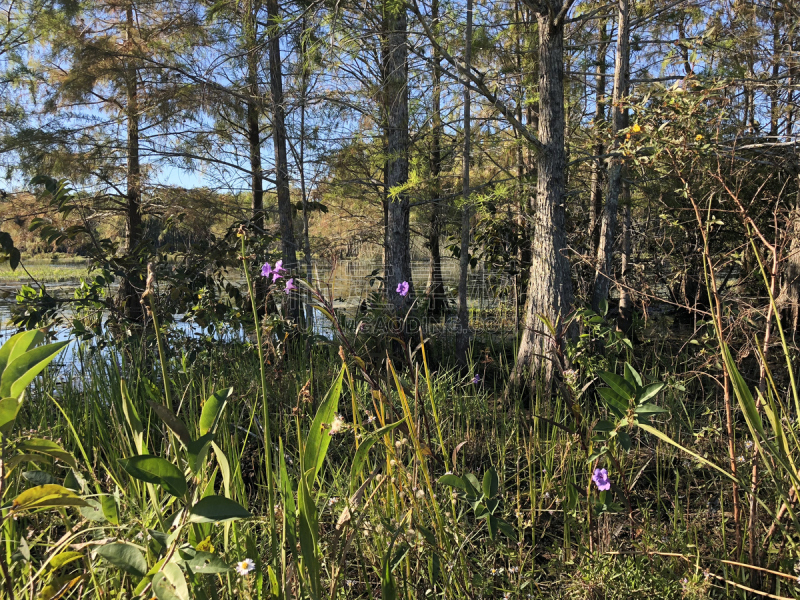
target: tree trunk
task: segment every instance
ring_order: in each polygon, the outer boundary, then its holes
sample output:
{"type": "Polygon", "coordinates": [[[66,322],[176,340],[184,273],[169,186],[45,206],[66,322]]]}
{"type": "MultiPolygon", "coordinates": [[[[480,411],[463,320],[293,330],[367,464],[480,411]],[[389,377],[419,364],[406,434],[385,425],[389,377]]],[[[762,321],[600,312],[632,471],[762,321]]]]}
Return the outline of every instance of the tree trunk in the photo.
{"type": "Polygon", "coordinates": [[[247,134],[249,149],[251,177],[251,220],[257,230],[264,231],[263,182],[261,159],[260,116],[260,98],[257,77],[258,60],[257,19],[258,4],[255,0],[248,4],[248,13],[245,18],[245,46],[247,69],[247,87],[248,93],[247,108],[247,134]]]}
{"type": "Polygon", "coordinates": [[[536,156],[537,180],[537,195],[533,221],[532,252],[524,328],[521,338],[512,384],[529,368],[533,375],[543,369],[546,380],[551,380],[552,363],[546,359],[553,342],[548,340],[539,316],[544,316],[557,329],[558,343],[563,343],[563,321],[571,310],[573,299],[569,260],[566,255],[565,206],[565,174],[566,166],[564,146],[565,121],[564,102],[563,19],[552,20],[545,10],[537,15],[539,34],[539,95],[538,138],[543,147],[536,156]]]}
{"type": "MultiPolygon", "coordinates": [[[[613,273],[613,250],[617,220],[618,201],[621,191],[624,160],[620,157],[613,157],[608,177],[609,181],[607,200],[604,206],[596,262],[596,269],[592,299],[592,309],[597,313],[600,309],[601,302],[607,301],[613,273]]],[[[626,91],[629,66],[629,0],[618,0],[618,26],[612,112],[612,132],[615,149],[619,147],[619,131],[625,127],[625,111],[619,105],[626,91]]]]}
{"type": "MultiPolygon", "coordinates": [[[[308,198],[305,175],[305,160],[306,112],[306,106],[308,91],[308,79],[309,73],[306,63],[307,48],[306,43],[306,37],[303,33],[301,44],[302,74],[301,83],[302,91],[301,104],[300,135],[299,170],[301,187],[303,227],[303,246],[306,270],[305,277],[307,283],[313,286],[311,254],[309,230],[308,198]]],[[[314,314],[309,291],[306,301],[306,326],[313,333],[314,314]]],[[[302,21],[304,34],[307,27],[305,15],[302,21]]]]}
{"type": "MultiPolygon", "coordinates": [[[[469,345],[470,341],[467,284],[469,265],[470,217],[470,206],[469,202],[470,186],[471,114],[470,116],[471,102],[469,86],[464,86],[464,102],[463,117],[464,141],[462,171],[462,187],[463,201],[459,263],[458,306],[458,329],[456,339],[456,353],[458,362],[462,367],[468,364],[469,345]]],[[[466,6],[465,63],[465,69],[469,72],[471,68],[472,22],[472,0],[467,0],[466,6]]]]}
{"type": "MultiPolygon", "coordinates": [[[[602,213],[602,192],[604,168],[602,156],[605,150],[602,135],[598,135],[594,151],[596,157],[591,166],[589,235],[591,256],[596,257],[600,242],[600,217],[602,213]]],[[[600,42],[597,50],[595,76],[595,103],[594,130],[599,129],[605,120],[606,56],[608,44],[607,22],[605,18],[601,23],[599,29],[600,42]]]]}
{"type": "MultiPolygon", "coordinates": [[[[446,311],[446,300],[441,268],[441,255],[440,244],[442,211],[440,198],[442,194],[441,177],[441,130],[442,126],[441,115],[441,77],[440,58],[438,48],[433,47],[432,100],[432,130],[430,162],[433,195],[436,200],[433,204],[431,211],[428,244],[430,251],[430,264],[427,291],[429,301],[428,312],[433,315],[440,315],[446,311]]],[[[432,0],[431,9],[431,15],[433,31],[439,32],[439,0],[432,0]]]]}
{"type": "MultiPolygon", "coordinates": [[[[272,98],[274,155],[275,159],[275,174],[283,266],[289,272],[296,271],[298,265],[296,253],[297,247],[294,235],[289,180],[285,120],[285,112],[282,81],[280,42],[280,34],[276,31],[270,36],[269,43],[270,90],[272,98]]],[[[296,295],[288,295],[287,300],[287,316],[296,322],[299,316],[299,303],[296,295]]],[[[279,22],[279,10],[277,0],[267,0],[268,22],[276,26],[279,22]]]]}
{"type": "MultiPolygon", "coordinates": [[[[141,175],[139,155],[139,118],[138,95],[138,75],[136,67],[129,63],[126,70],[126,82],[127,158],[127,170],[125,246],[124,251],[128,259],[136,251],[142,240],[141,181],[141,175]]],[[[119,289],[119,304],[125,318],[139,321],[144,315],[140,299],[142,285],[141,276],[135,268],[136,261],[131,259],[126,266],[127,271],[119,289]]],[[[129,4],[126,11],[126,39],[131,44],[134,36],[134,27],[133,6],[129,4]]]]}
{"type": "Polygon", "coordinates": [[[629,277],[632,266],[631,247],[631,221],[630,188],[628,181],[623,181],[622,187],[623,209],[623,223],[621,257],[621,284],[619,288],[620,298],[619,302],[618,327],[626,336],[630,337],[632,331],[633,317],[633,306],[630,291],[630,281],[629,277]]]}
{"type": "Polygon", "coordinates": [[[409,308],[413,295],[413,286],[411,272],[410,237],[410,201],[406,191],[397,191],[398,187],[407,184],[409,168],[408,162],[409,144],[408,118],[407,57],[407,15],[404,7],[392,6],[386,3],[384,16],[387,44],[384,100],[388,126],[386,187],[389,194],[387,210],[387,254],[386,277],[388,298],[395,311],[401,311],[409,308]],[[408,283],[409,289],[405,296],[398,293],[398,285],[408,283]]]}
{"type": "MultiPolygon", "coordinates": [[[[258,65],[259,61],[258,26],[257,16],[259,8],[258,0],[253,0],[247,3],[247,12],[244,19],[244,36],[247,70],[246,81],[248,98],[246,103],[247,135],[250,164],[251,204],[251,222],[256,232],[263,233],[265,225],[265,215],[263,201],[263,173],[262,169],[260,128],[262,106],[258,83],[258,65]]],[[[254,283],[255,301],[258,312],[262,313],[266,310],[265,303],[269,282],[264,277],[256,277],[254,283]]]]}

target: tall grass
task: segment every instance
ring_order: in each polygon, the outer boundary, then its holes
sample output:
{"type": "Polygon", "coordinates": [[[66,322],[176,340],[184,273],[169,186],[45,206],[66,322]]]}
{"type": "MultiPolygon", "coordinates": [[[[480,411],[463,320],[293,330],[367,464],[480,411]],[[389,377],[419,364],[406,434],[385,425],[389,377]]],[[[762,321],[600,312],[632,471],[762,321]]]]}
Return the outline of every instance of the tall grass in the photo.
{"type": "MultiPolygon", "coordinates": [[[[351,331],[342,329],[331,344],[309,344],[301,337],[267,353],[258,339],[231,341],[186,338],[150,323],[141,336],[100,349],[83,346],[72,364],[50,369],[34,381],[7,441],[3,494],[3,556],[15,598],[395,598],[615,598],[796,597],[798,444],[795,382],[783,387],[768,368],[763,390],[754,391],[725,345],[715,345],[713,323],[704,350],[717,357],[718,365],[698,374],[692,347],[665,354],[663,340],[612,346],[605,317],[588,315],[607,328],[588,335],[583,350],[605,343],[606,355],[582,358],[577,347],[562,385],[504,399],[511,349],[490,338],[474,348],[469,372],[430,363],[432,353],[443,353],[434,340],[378,361],[356,353],[351,331]],[[724,368],[733,385],[738,472],[728,469],[722,388],[713,384],[724,368]],[[75,501],[14,506],[14,499],[44,484],[63,486],[75,501]],[[609,408],[603,388],[634,389],[620,417],[609,408]],[[734,479],[743,506],[754,500],[758,510],[743,514],[739,541],[732,513],[734,479]],[[646,389],[655,390],[647,420],[633,415],[646,389]],[[592,480],[593,470],[607,468],[611,489],[602,492],[592,480]],[[32,438],[51,440],[59,449],[35,450],[32,438]],[[149,457],[165,461],[143,475],[149,457]],[[205,498],[217,498],[214,510],[201,510],[205,498]]],[[[792,350],[784,344],[784,373],[793,373],[792,350]]]]}

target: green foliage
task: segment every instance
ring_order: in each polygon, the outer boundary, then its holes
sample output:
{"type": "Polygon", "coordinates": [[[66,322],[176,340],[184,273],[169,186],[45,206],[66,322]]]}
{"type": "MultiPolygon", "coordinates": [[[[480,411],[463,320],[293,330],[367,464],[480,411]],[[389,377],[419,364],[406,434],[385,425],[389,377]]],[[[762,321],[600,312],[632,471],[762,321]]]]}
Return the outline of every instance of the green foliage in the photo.
{"type": "Polygon", "coordinates": [[[493,467],[485,472],[482,482],[479,482],[475,475],[469,473],[462,477],[451,474],[446,474],[439,479],[440,483],[454,487],[459,490],[458,497],[469,504],[477,520],[486,520],[489,536],[494,541],[498,531],[502,531],[507,537],[513,541],[517,539],[514,529],[505,521],[496,515],[501,514],[500,507],[500,501],[498,497],[498,475],[493,467]]]}

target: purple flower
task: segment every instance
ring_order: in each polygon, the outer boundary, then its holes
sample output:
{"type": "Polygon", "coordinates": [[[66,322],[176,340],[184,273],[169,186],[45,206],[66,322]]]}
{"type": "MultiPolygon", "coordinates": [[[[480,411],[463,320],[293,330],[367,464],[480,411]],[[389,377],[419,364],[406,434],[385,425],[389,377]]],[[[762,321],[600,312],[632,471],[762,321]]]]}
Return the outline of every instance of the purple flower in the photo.
{"type": "Polygon", "coordinates": [[[606,491],[610,489],[611,485],[608,476],[608,471],[605,468],[601,469],[595,469],[592,478],[592,480],[600,491],[606,491]]]}
{"type": "Polygon", "coordinates": [[[471,381],[471,383],[476,384],[478,384],[481,380],[481,378],[479,374],[475,374],[475,375],[471,381]]]}
{"type": "Polygon", "coordinates": [[[287,270],[282,267],[282,260],[278,260],[275,265],[275,267],[273,271],[272,272],[273,282],[282,277],[279,273],[281,272],[285,272],[287,270]]]}
{"type": "Polygon", "coordinates": [[[285,291],[285,292],[288,296],[292,290],[296,290],[298,288],[294,285],[293,281],[293,277],[286,282],[285,291]]]}
{"type": "Polygon", "coordinates": [[[400,295],[404,297],[408,294],[409,290],[409,283],[406,281],[402,281],[404,282],[399,283],[396,289],[396,292],[400,295]]]}
{"type": "Polygon", "coordinates": [[[266,262],[262,267],[261,274],[264,277],[269,277],[273,272],[272,268],[270,264],[271,263],[266,262]]]}

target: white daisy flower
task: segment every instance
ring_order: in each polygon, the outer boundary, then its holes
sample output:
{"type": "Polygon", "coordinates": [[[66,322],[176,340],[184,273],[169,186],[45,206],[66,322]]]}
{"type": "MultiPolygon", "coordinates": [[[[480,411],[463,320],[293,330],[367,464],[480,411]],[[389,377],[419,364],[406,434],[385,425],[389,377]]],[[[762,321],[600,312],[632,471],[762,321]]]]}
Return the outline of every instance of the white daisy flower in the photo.
{"type": "Polygon", "coordinates": [[[246,576],[254,570],[255,570],[255,564],[253,560],[247,557],[246,559],[237,563],[235,569],[238,574],[242,576],[246,576]]]}

